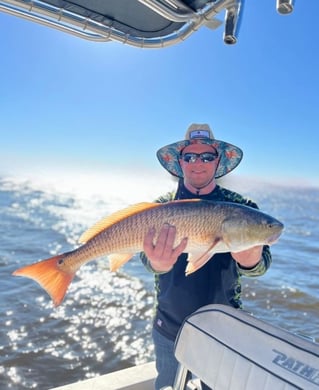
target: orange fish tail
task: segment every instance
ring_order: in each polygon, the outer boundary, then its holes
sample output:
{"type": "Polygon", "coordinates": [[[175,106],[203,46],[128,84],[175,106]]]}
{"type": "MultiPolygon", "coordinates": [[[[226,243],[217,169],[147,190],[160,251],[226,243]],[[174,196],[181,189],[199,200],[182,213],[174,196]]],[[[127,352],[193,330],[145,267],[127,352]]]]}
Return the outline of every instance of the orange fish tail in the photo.
{"type": "Polygon", "coordinates": [[[58,267],[58,263],[60,259],[61,259],[65,256],[62,254],[39,262],[34,264],[28,265],[17,270],[13,272],[13,275],[18,276],[22,276],[30,278],[36,281],[43,288],[44,288],[51,298],[53,300],[54,306],[60,305],[63,300],[67,290],[75,274],[76,273],[67,273],[62,270],[58,267]]]}

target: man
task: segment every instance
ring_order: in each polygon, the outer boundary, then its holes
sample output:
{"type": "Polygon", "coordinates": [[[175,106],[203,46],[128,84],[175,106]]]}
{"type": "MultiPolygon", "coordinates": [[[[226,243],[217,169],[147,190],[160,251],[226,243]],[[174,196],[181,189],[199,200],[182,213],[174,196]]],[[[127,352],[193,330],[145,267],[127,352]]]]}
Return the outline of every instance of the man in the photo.
{"type": "MultiPolygon", "coordinates": [[[[186,317],[201,307],[208,304],[225,304],[237,308],[241,307],[240,295],[241,291],[240,275],[251,276],[256,276],[264,274],[271,264],[271,254],[268,246],[259,246],[237,253],[218,253],[200,269],[186,277],[185,270],[187,255],[183,252],[187,244],[187,237],[174,246],[176,227],[165,223],[160,232],[156,232],[152,228],[147,234],[144,241],[144,253],[141,254],[141,258],[147,269],[155,274],[156,310],[153,326],[153,338],[155,349],[157,376],[155,387],[158,390],[162,387],[173,385],[178,363],[174,355],[174,342],[180,327],[186,317]],[[158,238],[154,241],[156,233],[158,238]]],[[[165,146],[158,150],[157,157],[165,169],[175,176],[180,178],[176,193],[170,193],[158,199],[159,203],[178,199],[198,198],[215,201],[225,201],[240,203],[254,208],[258,208],[257,204],[230,190],[223,188],[217,184],[215,179],[224,176],[236,167],[242,159],[242,151],[237,147],[226,142],[215,139],[209,126],[205,124],[201,125],[193,124],[188,129],[184,140],[165,146]]],[[[206,385],[202,383],[202,389],[209,389],[206,385]]]]}

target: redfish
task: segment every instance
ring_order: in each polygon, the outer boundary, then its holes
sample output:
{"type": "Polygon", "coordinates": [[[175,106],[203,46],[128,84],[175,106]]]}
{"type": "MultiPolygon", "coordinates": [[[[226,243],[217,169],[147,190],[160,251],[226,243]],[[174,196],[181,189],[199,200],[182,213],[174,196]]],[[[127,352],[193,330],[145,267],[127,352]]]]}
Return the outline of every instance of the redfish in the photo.
{"type": "Polygon", "coordinates": [[[178,200],[165,203],[139,203],[114,213],[97,223],[82,234],[79,241],[83,244],[76,249],[21,268],[15,271],[12,275],[23,276],[33,279],[45,289],[52,299],[55,306],[61,304],[69,286],[77,271],[83,264],[102,256],[109,256],[110,271],[115,271],[129,260],[136,253],[143,251],[143,240],[150,228],[155,228],[158,233],[164,223],[176,226],[176,245],[184,238],[188,238],[185,251],[188,255],[188,264],[185,271],[186,276],[202,267],[215,253],[242,251],[257,245],[271,245],[277,241],[283,230],[283,224],[271,216],[251,207],[231,202],[217,202],[194,199],[189,200],[178,200]]]}

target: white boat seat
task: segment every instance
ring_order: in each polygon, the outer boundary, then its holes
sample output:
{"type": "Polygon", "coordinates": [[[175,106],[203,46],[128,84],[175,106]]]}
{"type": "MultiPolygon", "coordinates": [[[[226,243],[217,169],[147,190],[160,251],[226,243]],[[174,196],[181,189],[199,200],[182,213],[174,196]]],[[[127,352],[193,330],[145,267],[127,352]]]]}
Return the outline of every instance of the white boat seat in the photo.
{"type": "Polygon", "coordinates": [[[179,333],[175,346],[175,355],[180,364],[173,389],[178,390],[187,389],[185,380],[188,370],[214,390],[289,390],[296,389],[319,390],[319,344],[309,339],[296,335],[258,319],[246,312],[222,305],[209,305],[200,309],[186,319],[179,333]]]}

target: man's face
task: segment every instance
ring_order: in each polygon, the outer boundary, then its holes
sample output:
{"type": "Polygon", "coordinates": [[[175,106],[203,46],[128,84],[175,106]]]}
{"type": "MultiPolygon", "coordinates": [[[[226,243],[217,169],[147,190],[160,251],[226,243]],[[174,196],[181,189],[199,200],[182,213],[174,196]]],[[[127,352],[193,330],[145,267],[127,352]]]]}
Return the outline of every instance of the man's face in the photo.
{"type": "Polygon", "coordinates": [[[194,153],[198,154],[207,153],[211,154],[212,153],[217,155],[217,151],[210,145],[198,143],[199,144],[195,144],[189,145],[183,149],[181,158],[179,160],[180,165],[182,169],[184,175],[184,179],[185,183],[188,183],[197,188],[202,188],[214,178],[217,167],[219,162],[219,158],[216,158],[212,161],[204,162],[201,158],[197,157],[194,162],[194,158],[188,162],[184,161],[183,157],[188,153],[194,153]]]}

